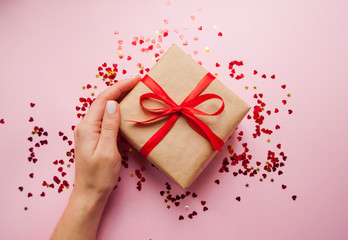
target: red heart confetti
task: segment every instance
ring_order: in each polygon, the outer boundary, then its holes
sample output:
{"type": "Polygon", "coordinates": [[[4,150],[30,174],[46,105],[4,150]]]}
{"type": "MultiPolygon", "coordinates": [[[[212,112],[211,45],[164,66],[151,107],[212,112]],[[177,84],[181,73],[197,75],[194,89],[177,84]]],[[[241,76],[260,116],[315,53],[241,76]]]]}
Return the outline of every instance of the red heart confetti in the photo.
{"type": "MultiPolygon", "coordinates": [[[[251,141],[256,138],[266,135],[268,140],[271,141],[273,132],[268,124],[268,118],[274,117],[271,112],[278,113],[279,104],[270,108],[266,100],[270,99],[266,92],[261,92],[257,85],[257,78],[249,86],[244,85],[246,90],[250,89],[254,89],[251,96],[255,96],[255,104],[250,112],[247,116],[248,123],[252,123],[254,131],[238,131],[230,137],[234,142],[234,146],[228,145],[229,156],[222,159],[221,164],[220,173],[230,173],[234,176],[243,175],[252,177],[261,176],[260,180],[269,178],[271,183],[275,180],[269,176],[273,173],[280,175],[284,174],[278,167],[283,167],[287,157],[284,152],[278,153],[271,148],[276,146],[270,144],[270,148],[264,160],[258,156],[258,161],[253,160],[253,156],[252,151],[245,140],[251,141]]],[[[165,51],[164,44],[165,40],[174,36],[180,39],[183,45],[190,47],[191,41],[199,41],[199,37],[191,37],[184,40],[184,35],[179,33],[179,27],[173,30],[169,29],[159,29],[155,37],[136,36],[129,41],[127,45],[123,39],[117,39],[118,63],[112,63],[108,65],[106,62],[97,67],[96,77],[100,82],[108,87],[116,83],[121,75],[128,74],[124,67],[130,67],[123,64],[126,60],[130,61],[132,56],[125,56],[120,52],[128,52],[128,45],[132,48],[138,48],[139,52],[149,54],[153,61],[157,62],[165,51]],[[172,30],[176,34],[168,34],[172,30]]],[[[70,169],[71,164],[74,164],[74,148],[66,150],[66,159],[57,160],[53,161],[53,166],[60,164],[60,168],[54,167],[59,174],[52,178],[57,187],[52,183],[43,182],[43,187],[51,189],[57,189],[58,194],[69,188],[69,183],[64,178],[70,169]],[[59,179],[60,173],[63,179],[59,179]],[[63,171],[63,166],[66,171],[63,171]]],[[[192,202],[197,197],[197,193],[192,193],[188,191],[173,193],[178,190],[172,190],[170,184],[166,183],[165,189],[160,191],[160,195],[164,197],[167,209],[182,206],[184,198],[190,198],[192,202]]],[[[75,108],[77,112],[76,115],[81,120],[95,99],[95,92],[99,84],[86,83],[82,88],[86,96],[78,97],[79,103],[75,108]]],[[[48,144],[47,139],[39,139],[39,137],[48,136],[48,133],[39,127],[35,127],[32,134],[27,141],[36,143],[30,147],[28,161],[34,163],[38,161],[35,154],[39,147],[48,144]]],[[[240,81],[252,81],[249,79],[250,74],[243,72],[243,61],[232,60],[227,66],[229,76],[233,79],[240,81]]],[[[143,164],[139,169],[133,169],[131,176],[135,176],[137,180],[135,181],[137,190],[141,191],[146,180],[146,168],[143,164]]],[[[131,147],[129,144],[127,150],[120,151],[122,160],[121,161],[123,167],[128,169],[128,157],[131,147]]],[[[146,66],[140,63],[134,64],[139,68],[139,74],[145,74],[150,70],[150,66],[146,66]]],[[[66,146],[68,147],[74,143],[60,130],[58,134],[62,140],[67,142],[66,146]]],[[[199,199],[203,207],[203,212],[207,211],[206,201],[199,199]]],[[[194,210],[188,215],[188,219],[191,219],[198,214],[194,210]]],[[[225,65],[215,60],[215,66],[218,67],[225,65]]],[[[199,56],[197,50],[191,49],[190,51],[195,55],[199,56]]],[[[196,25],[199,32],[202,31],[204,26],[196,25]]],[[[276,130],[281,129],[277,121],[274,126],[276,130]]],[[[252,70],[253,75],[259,74],[257,70],[252,70]]],[[[118,137],[117,141],[123,141],[127,144],[125,140],[118,137]]],[[[214,182],[219,185],[221,180],[217,179],[214,182]]],[[[179,215],[179,220],[184,220],[183,215],[179,215]]],[[[217,32],[219,37],[223,36],[222,32],[217,32]]],[[[269,77],[275,80],[275,73],[269,77]]],[[[280,88],[285,89],[287,85],[283,84],[280,88]]],[[[163,23],[168,24],[168,19],[165,19],[163,23]]],[[[202,59],[196,61],[202,65],[202,59]]],[[[242,199],[238,196],[235,200],[239,201],[242,199]]],[[[288,113],[291,114],[292,110],[288,108],[288,113]]],[[[70,127],[74,132],[75,125],[70,127]]],[[[276,145],[280,150],[281,143],[276,145]]],[[[220,72],[215,74],[216,76],[223,74],[220,72]]],[[[266,79],[266,75],[262,74],[262,78],[266,79]]],[[[0,119],[0,123],[4,123],[4,119],[0,119]]],[[[184,25],[183,30],[189,29],[184,25]]],[[[170,1],[167,1],[167,5],[170,5],[170,1]]],[[[208,46],[205,52],[209,52],[208,46]]],[[[244,186],[249,187],[249,183],[244,186]]],[[[113,32],[117,35],[118,31],[113,32]]],[[[290,93],[286,96],[290,97],[290,93]]],[[[31,104],[32,107],[36,106],[31,104]]]]}

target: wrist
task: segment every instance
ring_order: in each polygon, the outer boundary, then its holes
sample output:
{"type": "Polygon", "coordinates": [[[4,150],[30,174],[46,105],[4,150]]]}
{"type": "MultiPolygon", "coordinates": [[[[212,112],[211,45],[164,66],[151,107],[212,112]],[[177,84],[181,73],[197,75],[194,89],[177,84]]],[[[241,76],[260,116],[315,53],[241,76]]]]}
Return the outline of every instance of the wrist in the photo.
{"type": "Polygon", "coordinates": [[[104,207],[110,195],[110,192],[105,192],[87,191],[80,189],[79,189],[75,187],[72,192],[70,200],[82,206],[89,208],[104,207]]]}

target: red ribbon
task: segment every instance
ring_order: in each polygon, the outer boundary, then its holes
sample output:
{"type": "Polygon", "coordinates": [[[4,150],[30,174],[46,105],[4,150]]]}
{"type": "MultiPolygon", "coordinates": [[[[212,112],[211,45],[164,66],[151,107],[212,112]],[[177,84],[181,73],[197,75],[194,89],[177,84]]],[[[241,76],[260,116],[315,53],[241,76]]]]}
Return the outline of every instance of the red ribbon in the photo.
{"type": "Polygon", "coordinates": [[[224,143],[218,136],[214,134],[208,126],[193,114],[209,116],[215,116],[221,113],[224,109],[224,102],[222,98],[215,94],[207,94],[199,95],[215,78],[211,73],[207,73],[200,81],[194,89],[180,105],[176,104],[166,93],[150,76],[146,75],[144,77],[141,81],[154,92],[152,93],[147,93],[142,95],[139,100],[141,106],[150,112],[159,115],[155,117],[144,121],[137,121],[127,120],[127,121],[139,123],[146,123],[154,121],[167,115],[170,116],[169,120],[146,142],[140,150],[140,153],[147,157],[148,155],[157,145],[169,131],[181,114],[196,131],[210,142],[215,150],[221,151],[221,148],[224,143]],[[222,100],[222,104],[219,110],[211,114],[206,113],[194,108],[198,105],[206,101],[214,98],[222,100]],[[141,101],[145,99],[154,99],[162,101],[170,107],[165,107],[153,109],[145,107],[141,101]]]}

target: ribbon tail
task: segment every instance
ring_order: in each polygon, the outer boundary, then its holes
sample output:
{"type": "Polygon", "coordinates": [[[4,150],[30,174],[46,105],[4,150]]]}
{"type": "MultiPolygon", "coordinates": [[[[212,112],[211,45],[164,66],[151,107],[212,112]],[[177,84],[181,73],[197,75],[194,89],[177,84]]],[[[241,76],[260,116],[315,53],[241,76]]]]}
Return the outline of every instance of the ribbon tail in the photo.
{"type": "Polygon", "coordinates": [[[143,156],[147,157],[149,154],[158,144],[164,137],[169,131],[172,127],[178,118],[179,116],[179,114],[173,114],[169,119],[153,136],[144,144],[140,150],[140,152],[143,156]]]}
{"type": "Polygon", "coordinates": [[[214,149],[221,152],[222,151],[221,149],[222,145],[223,147],[224,141],[215,134],[212,131],[205,123],[193,115],[184,113],[186,114],[182,114],[182,115],[192,127],[193,128],[202,136],[208,140],[212,145],[214,149]]]}

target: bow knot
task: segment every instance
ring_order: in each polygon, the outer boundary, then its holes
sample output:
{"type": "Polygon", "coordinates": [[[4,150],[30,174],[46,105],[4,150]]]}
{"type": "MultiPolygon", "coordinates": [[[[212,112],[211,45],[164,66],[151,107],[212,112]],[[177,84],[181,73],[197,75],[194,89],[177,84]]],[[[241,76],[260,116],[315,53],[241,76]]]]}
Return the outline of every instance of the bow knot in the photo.
{"type": "Polygon", "coordinates": [[[151,151],[152,151],[168,132],[174,124],[179,116],[183,116],[190,125],[194,129],[202,136],[210,142],[215,150],[221,151],[221,146],[225,143],[218,136],[214,134],[210,128],[202,121],[195,116],[196,115],[215,116],[221,113],[224,109],[224,102],[222,98],[215,94],[208,94],[198,95],[216,78],[208,72],[200,81],[195,88],[180,105],[174,102],[166,93],[149,75],[145,75],[141,81],[154,92],[141,95],[139,102],[144,109],[157,115],[157,116],[147,120],[141,121],[126,120],[128,121],[138,123],[146,123],[151,122],[168,115],[170,116],[167,122],[148,140],[140,150],[140,151],[146,158],[151,151]],[[210,114],[194,108],[209,99],[218,99],[222,101],[222,104],[219,110],[210,114]],[[141,101],[145,99],[153,99],[161,101],[167,104],[169,107],[155,108],[146,108],[141,101]],[[178,113],[180,114],[173,114],[178,113]]]}
{"type": "Polygon", "coordinates": [[[174,112],[181,112],[183,108],[183,107],[179,105],[172,108],[176,111],[174,112]]]}

